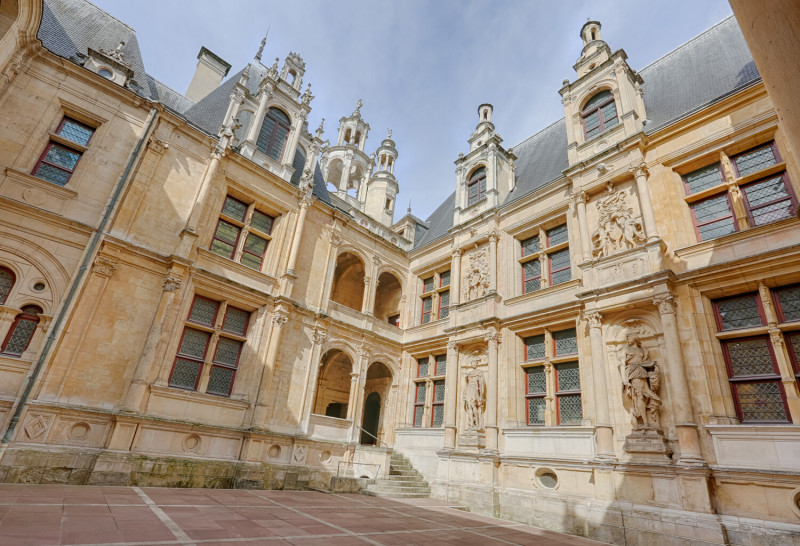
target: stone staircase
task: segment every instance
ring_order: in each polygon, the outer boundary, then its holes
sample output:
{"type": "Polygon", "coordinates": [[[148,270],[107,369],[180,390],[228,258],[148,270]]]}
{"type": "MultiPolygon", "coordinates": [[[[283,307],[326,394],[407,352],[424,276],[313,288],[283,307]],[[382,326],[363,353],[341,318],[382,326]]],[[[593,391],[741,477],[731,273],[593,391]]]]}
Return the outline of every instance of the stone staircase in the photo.
{"type": "Polygon", "coordinates": [[[363,494],[380,497],[411,498],[429,498],[431,492],[430,488],[419,472],[415,470],[409,461],[397,452],[391,454],[391,461],[388,479],[377,479],[360,492],[363,494]]]}

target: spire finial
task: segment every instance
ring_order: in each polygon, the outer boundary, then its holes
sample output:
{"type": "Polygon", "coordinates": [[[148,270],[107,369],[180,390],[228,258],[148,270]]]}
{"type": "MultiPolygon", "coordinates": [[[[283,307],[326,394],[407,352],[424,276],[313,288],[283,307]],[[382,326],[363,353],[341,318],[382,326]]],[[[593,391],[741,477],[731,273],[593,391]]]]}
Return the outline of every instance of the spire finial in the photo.
{"type": "Polygon", "coordinates": [[[316,131],[316,137],[320,139],[321,139],[322,136],[324,132],[324,124],[325,118],[322,118],[322,119],[319,126],[316,131]]]}
{"type": "Polygon", "coordinates": [[[411,204],[411,200],[409,200],[409,204],[407,210],[407,214],[409,214],[409,216],[412,212],[411,204]]]}
{"type": "Polygon", "coordinates": [[[262,58],[262,54],[265,47],[270,27],[268,25],[268,29],[264,37],[260,42],[260,46],[254,58],[254,60],[258,61],[260,62],[262,58]]]}
{"type": "Polygon", "coordinates": [[[392,137],[392,129],[388,128],[390,129],[387,129],[388,133],[388,137],[387,138],[391,139],[392,137]]]}
{"type": "Polygon", "coordinates": [[[363,105],[362,100],[360,99],[358,99],[355,111],[354,110],[354,114],[360,114],[360,110],[363,105]]]}

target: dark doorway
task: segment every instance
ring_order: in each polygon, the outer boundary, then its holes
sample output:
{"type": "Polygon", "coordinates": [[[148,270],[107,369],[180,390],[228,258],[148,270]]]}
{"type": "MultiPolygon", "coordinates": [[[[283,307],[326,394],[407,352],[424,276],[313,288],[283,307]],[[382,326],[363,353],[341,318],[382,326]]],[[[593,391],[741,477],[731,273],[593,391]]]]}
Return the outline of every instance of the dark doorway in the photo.
{"type": "Polygon", "coordinates": [[[326,416],[334,417],[339,418],[346,418],[347,404],[337,403],[330,403],[327,407],[325,413],[326,416]]]}
{"type": "Polygon", "coordinates": [[[381,404],[381,400],[380,395],[376,392],[372,392],[367,397],[364,406],[364,410],[362,426],[361,441],[361,445],[373,445],[377,444],[377,440],[380,416],[381,404]]]}

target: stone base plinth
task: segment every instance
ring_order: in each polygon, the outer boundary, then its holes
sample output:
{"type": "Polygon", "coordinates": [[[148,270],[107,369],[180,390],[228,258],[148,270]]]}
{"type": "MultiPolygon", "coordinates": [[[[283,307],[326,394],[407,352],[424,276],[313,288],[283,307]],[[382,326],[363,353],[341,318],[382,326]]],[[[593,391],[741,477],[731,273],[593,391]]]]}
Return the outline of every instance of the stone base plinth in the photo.
{"type": "Polygon", "coordinates": [[[477,430],[467,430],[467,431],[460,433],[458,437],[458,444],[459,448],[469,450],[480,450],[484,448],[486,444],[485,439],[485,432],[477,430]]]}

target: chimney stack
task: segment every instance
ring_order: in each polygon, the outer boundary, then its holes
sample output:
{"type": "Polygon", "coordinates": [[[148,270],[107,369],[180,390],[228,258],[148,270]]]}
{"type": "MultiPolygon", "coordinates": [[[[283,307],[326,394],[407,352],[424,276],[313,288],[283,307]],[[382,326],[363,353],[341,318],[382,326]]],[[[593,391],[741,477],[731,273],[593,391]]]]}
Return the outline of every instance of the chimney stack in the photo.
{"type": "Polygon", "coordinates": [[[196,103],[206,96],[212,91],[217,88],[229,71],[231,67],[231,65],[203,46],[198,55],[198,62],[196,71],[190,83],[185,95],[189,99],[196,103]]]}

